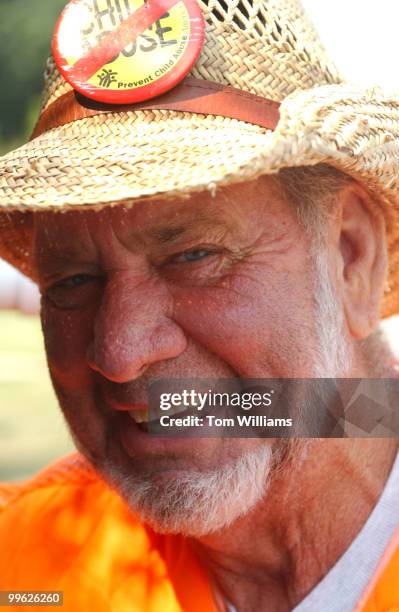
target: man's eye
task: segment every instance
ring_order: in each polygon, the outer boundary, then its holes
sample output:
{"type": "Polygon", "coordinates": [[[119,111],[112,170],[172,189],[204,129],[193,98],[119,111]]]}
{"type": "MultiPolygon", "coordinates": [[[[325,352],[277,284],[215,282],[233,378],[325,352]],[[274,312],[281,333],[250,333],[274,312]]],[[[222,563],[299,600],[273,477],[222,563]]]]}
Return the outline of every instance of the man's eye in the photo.
{"type": "Polygon", "coordinates": [[[57,287],[68,289],[72,289],[93,281],[95,277],[85,274],[77,274],[59,282],[54,285],[54,288],[59,288],[57,287]]]}
{"type": "Polygon", "coordinates": [[[195,249],[197,250],[188,251],[174,257],[172,260],[173,263],[189,263],[199,261],[213,254],[205,249],[195,249]]]}
{"type": "Polygon", "coordinates": [[[100,277],[86,274],[77,274],[57,282],[44,291],[44,295],[58,308],[64,309],[81,307],[85,306],[91,302],[96,298],[97,292],[100,287],[100,277]]]}

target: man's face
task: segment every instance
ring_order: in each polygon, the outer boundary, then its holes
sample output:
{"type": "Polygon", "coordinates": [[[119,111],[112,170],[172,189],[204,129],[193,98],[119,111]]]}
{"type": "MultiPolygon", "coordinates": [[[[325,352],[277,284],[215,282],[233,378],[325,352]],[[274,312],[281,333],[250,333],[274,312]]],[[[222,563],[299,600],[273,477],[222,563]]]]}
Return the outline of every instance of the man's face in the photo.
{"type": "Polygon", "coordinates": [[[194,477],[228,470],[245,456],[262,456],[264,476],[270,468],[270,448],[273,441],[227,438],[189,439],[154,438],[140,428],[128,412],[146,406],[146,385],[150,378],[246,378],[311,377],[317,370],[318,338],[315,328],[314,267],[310,259],[308,240],[294,213],[270,178],[221,189],[214,198],[208,191],[183,199],[141,202],[129,209],[119,206],[96,212],[43,213],[36,219],[36,256],[42,292],[42,321],[51,376],[66,419],[80,448],[120,489],[131,490],[140,483],[150,493],[151,486],[158,496],[172,483],[193,482],[194,477]]]}

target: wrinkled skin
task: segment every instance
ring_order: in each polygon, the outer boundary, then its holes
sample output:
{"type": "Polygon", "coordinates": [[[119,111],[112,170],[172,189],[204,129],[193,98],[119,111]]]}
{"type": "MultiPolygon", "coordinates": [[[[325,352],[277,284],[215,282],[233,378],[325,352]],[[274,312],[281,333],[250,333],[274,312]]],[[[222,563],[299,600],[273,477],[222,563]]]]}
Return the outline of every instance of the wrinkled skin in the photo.
{"type": "MultiPolygon", "coordinates": [[[[313,298],[313,272],[307,263],[308,243],[292,212],[272,185],[264,182],[229,189],[215,199],[208,193],[195,196],[189,201],[141,203],[130,210],[118,207],[99,213],[90,212],[44,215],[37,229],[38,262],[44,294],[43,305],[43,325],[51,374],[67,418],[79,442],[94,455],[107,451],[122,461],[127,460],[117,438],[105,440],[116,409],[146,402],[144,383],[147,377],[304,377],[312,374],[313,298]]],[[[146,451],[133,456],[146,465],[156,456],[155,470],[171,464],[176,468],[188,461],[201,469],[225,461],[246,447],[260,442],[212,439],[179,442],[179,453],[171,456],[170,441],[148,443],[146,451]]]]}
{"type": "MultiPolygon", "coordinates": [[[[315,326],[314,267],[309,256],[309,239],[271,178],[266,178],[220,190],[214,198],[207,192],[179,200],[141,202],[129,210],[119,206],[99,212],[42,213],[36,217],[36,258],[42,292],[42,321],[51,376],[63,410],[77,443],[97,465],[106,457],[125,470],[153,472],[166,481],[187,469],[208,470],[224,464],[248,450],[273,441],[216,438],[192,440],[150,439],[127,447],[121,439],[118,419],[125,410],[145,404],[146,381],[152,377],[310,377],[315,373],[317,341],[315,326]]],[[[222,590],[242,610],[288,610],[298,603],[336,561],[362,526],[380,494],[397,450],[395,444],[376,440],[323,440],[312,443],[305,458],[277,475],[264,501],[247,517],[242,517],[232,530],[206,537],[195,545],[222,590]]],[[[367,337],[375,327],[386,274],[384,233],[365,208],[363,190],[352,185],[343,193],[328,235],[330,271],[345,317],[346,331],[354,359],[349,375],[364,376],[368,374],[356,348],[356,340],[367,337]]]]}

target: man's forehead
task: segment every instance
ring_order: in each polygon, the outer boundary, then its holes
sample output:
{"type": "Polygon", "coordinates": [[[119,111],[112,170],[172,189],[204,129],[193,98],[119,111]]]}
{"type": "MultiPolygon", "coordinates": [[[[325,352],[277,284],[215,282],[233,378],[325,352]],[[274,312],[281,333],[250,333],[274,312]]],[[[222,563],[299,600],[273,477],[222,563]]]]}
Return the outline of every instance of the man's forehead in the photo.
{"type": "Polygon", "coordinates": [[[203,232],[218,225],[229,227],[233,225],[233,218],[227,214],[225,210],[215,204],[212,210],[207,207],[200,208],[194,207],[187,202],[185,206],[180,206],[176,208],[160,203],[156,214],[148,208],[148,204],[137,204],[132,208],[122,204],[114,208],[110,208],[100,211],[70,212],[61,215],[50,213],[41,214],[35,220],[36,240],[46,243],[47,246],[56,248],[60,241],[68,243],[75,240],[84,240],[93,235],[106,233],[113,231],[128,238],[164,243],[171,242],[178,239],[184,234],[203,232]]]}
{"type": "Polygon", "coordinates": [[[35,238],[36,246],[45,244],[47,248],[58,249],[61,243],[68,245],[87,240],[94,233],[106,235],[109,231],[117,232],[127,238],[164,243],[173,242],[184,236],[195,235],[212,231],[236,232],[250,219],[251,212],[255,213],[257,206],[273,195],[267,191],[267,184],[258,180],[221,189],[214,195],[207,191],[176,199],[139,201],[132,206],[124,203],[114,206],[109,206],[100,211],[70,211],[63,213],[46,212],[37,214],[35,218],[35,238]]]}

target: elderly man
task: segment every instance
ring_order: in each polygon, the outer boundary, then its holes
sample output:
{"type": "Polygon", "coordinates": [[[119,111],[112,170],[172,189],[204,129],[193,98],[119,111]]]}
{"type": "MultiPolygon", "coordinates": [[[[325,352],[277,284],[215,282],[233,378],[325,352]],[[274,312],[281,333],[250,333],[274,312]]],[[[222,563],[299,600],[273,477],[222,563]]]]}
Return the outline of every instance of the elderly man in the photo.
{"type": "Polygon", "coordinates": [[[0,487],[0,589],[17,592],[62,591],[66,610],[197,611],[379,611],[399,608],[399,479],[396,438],[294,439],[156,437],[149,434],[147,386],[152,379],[305,378],[395,378],[394,358],[378,332],[380,318],[399,311],[397,264],[398,217],[397,172],[399,101],[375,91],[359,92],[342,83],[297,2],[283,0],[246,3],[146,3],[152,18],[128,1],[129,18],[120,4],[73,1],[58,24],[54,47],[57,66],[49,60],[43,106],[33,141],[1,160],[0,254],[38,282],[42,293],[42,321],[50,372],[59,401],[79,451],[24,484],[0,487]],[[135,83],[122,81],[120,64],[147,52],[156,39],[167,54],[173,48],[182,83],[168,66],[175,61],[162,53],[153,72],[135,83]],[[87,43],[80,51],[63,48],[78,36],[87,43]],[[91,42],[97,27],[105,44],[91,42]],[[190,57],[179,65],[179,48],[190,57]]]}

